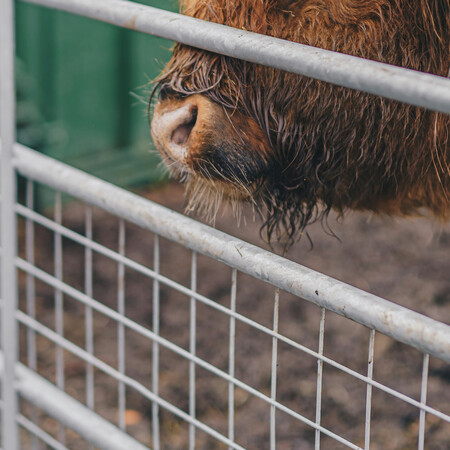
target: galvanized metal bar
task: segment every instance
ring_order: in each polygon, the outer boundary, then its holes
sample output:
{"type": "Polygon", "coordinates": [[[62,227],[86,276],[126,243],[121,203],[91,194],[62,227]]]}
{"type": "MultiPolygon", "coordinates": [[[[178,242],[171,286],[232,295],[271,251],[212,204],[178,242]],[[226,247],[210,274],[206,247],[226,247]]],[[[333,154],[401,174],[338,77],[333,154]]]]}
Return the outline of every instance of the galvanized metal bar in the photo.
{"type": "MultiPolygon", "coordinates": [[[[34,223],[31,219],[27,218],[26,221],[26,259],[30,264],[34,264],[34,223]]],[[[31,275],[27,275],[26,280],[26,294],[27,314],[35,318],[35,280],[31,275]]],[[[36,348],[35,335],[32,330],[27,330],[27,357],[28,365],[32,370],[36,370],[36,348]]],[[[31,180],[27,180],[26,187],[26,202],[27,208],[34,210],[34,184],[31,180]]]]}
{"type": "MultiPolygon", "coordinates": [[[[424,353],[423,363],[422,378],[421,391],[421,395],[420,400],[422,404],[426,404],[427,398],[428,375],[429,367],[429,355],[424,353]]],[[[419,416],[419,423],[418,446],[418,450],[424,450],[425,446],[425,438],[426,418],[426,414],[425,410],[421,409],[419,416]]]]}
{"type": "MultiPolygon", "coordinates": [[[[84,291],[89,297],[93,297],[93,259],[92,250],[89,246],[85,246],[85,268],[84,291]]],[[[85,348],[88,353],[92,355],[94,354],[94,346],[93,313],[92,308],[85,304],[85,348]]],[[[89,409],[94,410],[95,404],[94,367],[88,362],[86,362],[86,404],[89,409]]],[[[92,240],[93,238],[92,209],[88,204],[85,209],[85,235],[88,240],[92,240]]],[[[94,450],[93,444],[89,444],[88,450],[94,450]]]]}
{"type": "MultiPolygon", "coordinates": [[[[15,369],[17,377],[17,390],[22,397],[32,404],[38,406],[41,410],[77,433],[89,442],[101,449],[108,450],[147,450],[149,449],[79,402],[33,371],[18,363],[15,369]]],[[[57,333],[51,332],[63,340],[57,333]]],[[[4,370],[2,363],[0,371],[4,370]]]]}
{"type": "MultiPolygon", "coordinates": [[[[113,320],[122,322],[124,325],[143,336],[155,341],[159,344],[185,358],[193,361],[198,365],[258,397],[264,399],[271,404],[275,404],[280,409],[295,417],[295,413],[234,378],[206,362],[158,335],[93,299],[88,297],[70,286],[61,282],[50,275],[31,265],[21,258],[16,258],[17,267],[46,283],[62,290],[68,295],[93,308],[113,320]]],[[[296,342],[265,327],[237,313],[233,313],[217,303],[197,294],[196,298],[204,303],[249,325],[271,336],[332,366],[365,383],[373,386],[417,408],[423,409],[428,413],[432,414],[441,419],[450,423],[450,416],[417,401],[361,374],[296,342]]],[[[310,421],[313,427],[329,435],[328,431],[310,421]]],[[[189,296],[189,290],[180,286],[179,291],[189,296]]]]}
{"type": "MultiPolygon", "coordinates": [[[[63,271],[62,238],[61,234],[56,231],[54,234],[54,277],[62,282],[63,271]]],[[[59,289],[55,289],[55,331],[62,336],[64,334],[63,297],[62,293],[59,289]]],[[[56,380],[57,386],[64,391],[64,366],[62,349],[56,347],[56,380]]],[[[54,214],[54,222],[60,226],[62,223],[62,204],[61,193],[57,192],[55,197],[54,214]]]]}
{"type": "MultiPolygon", "coordinates": [[[[160,291],[159,280],[155,277],[153,281],[153,302],[152,321],[153,331],[155,335],[159,336],[160,324],[160,291]]],[[[155,339],[152,344],[152,390],[155,396],[159,396],[159,344],[155,339]]],[[[154,450],[159,450],[160,446],[160,440],[159,409],[159,404],[155,400],[152,404],[152,420],[153,446],[154,450]]],[[[160,266],[160,255],[159,236],[155,233],[154,242],[153,263],[153,267],[155,274],[159,274],[160,266]]]]}
{"type": "MultiPolygon", "coordinates": [[[[369,450],[370,446],[371,415],[372,397],[372,385],[367,383],[366,390],[366,403],[365,426],[365,450],[369,450]]],[[[371,380],[373,376],[374,352],[375,334],[375,330],[370,330],[369,342],[368,363],[367,377],[371,380]]]]}
{"type": "MultiPolygon", "coordinates": [[[[34,265],[35,261],[34,248],[34,223],[29,217],[26,220],[25,240],[26,248],[26,258],[29,263],[34,265]]],[[[35,280],[33,276],[27,273],[26,280],[26,302],[27,314],[31,317],[35,318],[35,280]]],[[[28,367],[36,372],[37,366],[35,332],[27,328],[27,359],[28,367]]],[[[34,210],[34,184],[32,180],[27,180],[26,185],[26,202],[27,208],[34,210]]],[[[37,436],[32,432],[31,444],[32,450],[37,450],[39,444],[37,436]]],[[[36,409],[32,408],[30,415],[34,423],[36,423],[38,418],[36,409]]]]}
{"type": "Polygon", "coordinates": [[[184,43],[191,46],[294,73],[311,77],[328,82],[446,113],[450,113],[450,80],[440,77],[360,58],[296,43],[204,21],[197,19],[122,0],[38,0],[26,0],[27,2],[61,10],[184,43]]]}
{"type": "MultiPolygon", "coordinates": [[[[192,423],[199,429],[205,432],[221,442],[234,449],[242,449],[241,446],[231,441],[210,427],[196,419],[191,418],[188,414],[156,395],[140,383],[133,379],[127,376],[122,374],[97,358],[88,354],[82,349],[30,317],[21,311],[17,311],[16,316],[19,321],[24,325],[32,328],[37,332],[71,352],[82,359],[88,360],[99,369],[117,380],[121,380],[126,384],[137,391],[144,397],[156,402],[161,406],[188,423],[192,423]]],[[[233,379],[227,374],[214,366],[197,357],[193,357],[185,350],[158,336],[153,337],[159,341],[159,344],[164,346],[183,356],[187,359],[191,358],[195,360],[196,364],[227,380],[232,382],[237,386],[258,398],[266,402],[270,405],[274,405],[279,409],[300,421],[316,429],[317,425],[312,421],[282,404],[274,401],[269,397],[255,389],[235,378],[233,379]]],[[[360,447],[325,428],[320,426],[321,432],[352,449],[358,450],[362,450],[360,447]]]]}
{"type": "MultiPolygon", "coordinates": [[[[117,309],[119,314],[125,317],[125,267],[123,263],[119,261],[118,270],[118,286],[117,309]]],[[[118,341],[118,369],[120,373],[125,374],[125,329],[123,324],[119,322],[117,323],[118,341]]],[[[118,392],[119,429],[126,430],[125,415],[126,402],[125,393],[125,385],[119,381],[118,392]]],[[[123,218],[119,222],[119,254],[124,257],[125,254],[125,224],[123,218]]]]}
{"type": "Polygon", "coordinates": [[[207,226],[136,195],[123,190],[80,171],[32,151],[20,145],[15,145],[15,165],[21,174],[66,192],[89,203],[96,205],[131,222],[191,249],[220,261],[246,273],[348,318],[450,363],[450,326],[444,324],[300,265],[207,226]]]}
{"type": "MultiPolygon", "coordinates": [[[[192,418],[196,418],[196,375],[195,364],[192,359],[189,363],[189,413],[192,418]]],[[[189,350],[192,355],[196,355],[196,329],[197,325],[196,312],[196,298],[191,296],[190,299],[190,327],[189,350]]],[[[196,252],[192,252],[191,261],[191,290],[196,293],[197,287],[197,256],[196,252]]],[[[195,443],[196,433],[195,426],[191,423],[189,426],[189,450],[195,450],[195,443]]]]}
{"type": "MultiPolygon", "coordinates": [[[[87,304],[85,307],[85,345],[86,351],[93,356],[94,350],[93,314],[92,309],[87,304]]],[[[89,297],[93,297],[93,259],[92,250],[89,246],[85,246],[85,294],[89,297]]],[[[91,364],[87,363],[86,368],[86,405],[93,410],[95,405],[94,384],[94,371],[91,364]]],[[[92,209],[90,206],[86,206],[85,213],[85,233],[87,240],[93,240],[92,215],[92,209]]]]}
{"type": "Polygon", "coordinates": [[[14,6],[12,0],[4,0],[1,5],[0,22],[0,160],[0,193],[2,198],[0,220],[1,259],[0,270],[0,297],[3,303],[1,314],[1,344],[4,354],[4,371],[1,380],[1,389],[3,405],[1,420],[1,444],[4,449],[11,450],[19,450],[18,426],[16,421],[18,406],[15,382],[15,367],[18,357],[18,329],[15,317],[15,312],[17,308],[17,276],[14,261],[17,251],[17,230],[14,206],[16,199],[16,176],[12,161],[13,157],[13,147],[15,140],[15,95],[14,72],[14,6]]]}
{"type": "MultiPolygon", "coordinates": [[[[317,425],[321,425],[321,416],[322,394],[322,390],[323,366],[323,362],[320,358],[317,361],[317,375],[316,398],[316,415],[315,420],[317,425]]],[[[321,357],[323,354],[324,344],[324,340],[325,320],[326,312],[325,308],[321,308],[321,316],[319,330],[319,338],[318,353],[321,357]]],[[[316,429],[315,434],[315,450],[320,450],[320,430],[316,429]]]]}
{"type": "MultiPolygon", "coordinates": [[[[62,237],[58,232],[54,232],[54,272],[55,278],[62,282],[63,279],[63,260],[62,237]]],[[[64,335],[64,307],[62,291],[56,288],[54,293],[55,325],[55,329],[58,334],[62,336],[64,335]]],[[[62,348],[57,346],[55,350],[56,365],[56,385],[62,390],[64,390],[65,381],[64,360],[64,353],[62,348]]],[[[61,192],[57,191],[55,196],[54,215],[54,222],[60,226],[62,223],[62,205],[61,192]]],[[[65,430],[63,426],[59,425],[58,434],[58,438],[60,442],[65,443],[65,430]]]]}
{"type": "Polygon", "coordinates": [[[32,442],[38,442],[37,440],[38,438],[48,446],[53,449],[58,450],[70,450],[65,446],[63,445],[50,435],[36,425],[36,421],[32,421],[20,414],[17,418],[18,423],[32,435],[32,442]]]}
{"type": "MultiPolygon", "coordinates": [[[[236,335],[236,319],[230,314],[229,335],[229,357],[228,372],[231,378],[235,378],[235,357],[236,335]]],[[[233,383],[229,381],[228,386],[228,436],[230,440],[234,441],[235,435],[235,387],[233,383]]],[[[232,270],[230,300],[230,310],[232,313],[236,313],[237,291],[237,270],[233,268],[232,270]]]]}
{"type": "MultiPolygon", "coordinates": [[[[271,374],[271,399],[276,403],[277,381],[278,352],[278,340],[275,336],[272,339],[272,351],[271,374]]],[[[270,412],[270,450],[276,450],[276,408],[272,404],[270,412]]],[[[274,301],[273,324],[273,329],[274,333],[278,334],[279,320],[279,311],[280,291],[278,287],[275,291],[274,301]]]]}

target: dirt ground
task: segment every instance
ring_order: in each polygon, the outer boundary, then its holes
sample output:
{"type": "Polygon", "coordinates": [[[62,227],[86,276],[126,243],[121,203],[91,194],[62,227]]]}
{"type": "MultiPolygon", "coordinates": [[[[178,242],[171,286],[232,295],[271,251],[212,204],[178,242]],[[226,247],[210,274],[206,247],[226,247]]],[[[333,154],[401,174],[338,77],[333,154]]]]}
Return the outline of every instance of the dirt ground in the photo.
{"type": "MultiPolygon", "coordinates": [[[[353,213],[338,222],[333,216],[329,223],[339,239],[327,235],[319,223],[308,228],[314,247],[305,238],[286,255],[292,260],[446,323],[450,323],[450,226],[442,226],[425,219],[392,219],[353,213]]],[[[322,418],[323,426],[360,446],[364,445],[366,384],[325,364],[323,377],[322,418]]],[[[317,360],[280,342],[278,350],[277,400],[311,420],[315,420],[317,360]]],[[[370,448],[384,450],[417,448],[418,410],[374,388],[370,448]]],[[[419,401],[423,357],[420,352],[377,333],[375,342],[374,379],[419,401]]],[[[236,325],[236,377],[270,396],[272,338],[238,321],[236,325]]],[[[325,320],[324,355],[366,375],[369,329],[329,312],[325,320]]],[[[238,443],[249,449],[269,449],[269,428],[270,406],[237,387],[235,394],[235,435],[238,443]]],[[[197,303],[197,355],[221,369],[228,371],[229,319],[223,314],[197,303]]],[[[314,350],[318,348],[320,309],[305,301],[281,292],[279,325],[281,333],[314,350]]],[[[198,419],[226,435],[228,416],[228,383],[198,367],[196,377],[196,413],[198,419]]],[[[189,298],[161,284],[161,335],[185,349],[189,349],[189,298]]],[[[237,285],[237,311],[268,327],[272,328],[274,288],[240,273],[237,285]]],[[[160,396],[188,412],[189,362],[169,351],[160,349],[160,396]]],[[[153,281],[127,268],[125,274],[126,315],[151,330],[153,281]]],[[[229,307],[231,269],[205,257],[198,256],[198,292],[229,307]]],[[[126,330],[126,373],[151,389],[152,369],[152,343],[135,332],[126,330]]],[[[314,449],[314,430],[282,412],[276,412],[277,449],[314,449]]],[[[145,444],[151,447],[151,403],[130,389],[126,390],[128,432],[145,444]]],[[[94,298],[113,308],[117,308],[117,263],[94,254],[94,298]]],[[[186,286],[190,284],[191,253],[186,249],[161,239],[161,273],[186,286]]],[[[450,366],[431,357],[428,390],[428,405],[450,414],[450,366]]],[[[94,312],[94,355],[117,368],[117,323],[94,312]]],[[[118,410],[117,382],[96,370],[95,375],[95,410],[117,424],[118,410]]],[[[126,232],[126,256],[153,267],[153,235],[127,223],[126,232]]],[[[188,449],[188,426],[169,412],[162,410],[160,426],[162,449],[188,449]]],[[[63,281],[84,290],[84,249],[64,238],[63,281]]],[[[64,296],[64,336],[83,347],[85,332],[84,307],[72,298],[64,296]]],[[[259,235],[259,223],[249,211],[239,227],[228,211],[216,220],[217,228],[264,247],[259,235]]],[[[65,390],[81,401],[85,400],[85,362],[65,352],[65,390]]],[[[118,245],[118,219],[96,209],[94,213],[94,239],[115,251],[118,245]]],[[[434,450],[450,448],[450,425],[428,414],[425,448],[434,450]]],[[[54,330],[54,291],[40,282],[36,282],[36,316],[42,322],[54,330]]],[[[53,274],[53,234],[36,225],[36,264],[53,274]]],[[[182,188],[176,184],[168,184],[142,194],[151,199],[181,212],[184,206],[182,188]]],[[[54,381],[55,346],[43,338],[38,338],[38,372],[54,381]]],[[[84,234],[84,206],[68,202],[64,210],[63,225],[84,234]]],[[[197,449],[225,448],[199,430],[196,436],[197,449]]],[[[90,447],[69,431],[66,444],[75,450],[90,447]]],[[[346,447],[322,435],[322,449],[337,449],[346,447]]],[[[50,432],[56,432],[55,422],[43,417],[39,423],[50,432]]],[[[25,330],[22,330],[22,359],[26,360],[25,330]]],[[[23,436],[23,448],[32,448],[28,437],[23,436]]],[[[21,307],[25,310],[25,292],[23,288],[21,307]]]]}

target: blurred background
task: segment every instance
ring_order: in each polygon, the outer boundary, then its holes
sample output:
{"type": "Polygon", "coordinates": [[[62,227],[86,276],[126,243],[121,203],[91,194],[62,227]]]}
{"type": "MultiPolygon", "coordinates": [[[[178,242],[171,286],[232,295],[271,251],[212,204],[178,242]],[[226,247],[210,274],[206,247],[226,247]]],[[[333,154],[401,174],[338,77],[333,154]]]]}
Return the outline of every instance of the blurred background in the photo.
{"type": "MultiPolygon", "coordinates": [[[[77,16],[16,1],[16,27],[17,129],[18,141],[57,159],[124,187],[147,186],[161,179],[162,173],[157,167],[158,157],[153,151],[147,117],[147,102],[150,89],[149,82],[157,76],[169,58],[172,42],[77,16]]],[[[174,0],[145,0],[140,3],[178,12],[178,2],[174,0]]]]}

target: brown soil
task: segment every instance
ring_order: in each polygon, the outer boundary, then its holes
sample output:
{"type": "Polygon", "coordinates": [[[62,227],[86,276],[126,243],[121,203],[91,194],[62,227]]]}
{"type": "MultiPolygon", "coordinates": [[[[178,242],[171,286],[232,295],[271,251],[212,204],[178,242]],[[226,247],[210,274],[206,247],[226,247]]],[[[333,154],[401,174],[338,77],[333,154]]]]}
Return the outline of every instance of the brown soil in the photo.
{"type": "MultiPolygon", "coordinates": [[[[444,322],[450,323],[450,226],[441,227],[425,219],[397,220],[353,213],[340,222],[332,217],[329,223],[339,239],[327,235],[318,223],[308,228],[314,247],[305,238],[286,256],[304,265],[444,322]]],[[[364,446],[366,385],[348,375],[325,364],[323,382],[322,425],[359,445],[364,446]]],[[[317,361],[312,357],[279,343],[277,400],[311,420],[315,420],[317,361]]],[[[371,432],[373,449],[417,449],[418,410],[374,388],[371,432]]],[[[423,354],[418,351],[377,333],[375,344],[374,379],[419,401],[423,354]]],[[[270,397],[272,338],[239,322],[236,326],[236,377],[270,397]]],[[[328,312],[325,324],[325,355],[363,374],[367,372],[369,329],[328,312]]],[[[269,428],[270,406],[237,387],[235,394],[235,436],[238,443],[250,449],[269,449],[269,428]]],[[[225,315],[197,303],[197,355],[224,371],[228,370],[229,321],[225,315]]],[[[279,323],[281,333],[314,350],[318,348],[320,308],[282,292],[279,323]]],[[[228,383],[203,369],[196,368],[196,414],[198,419],[227,435],[228,383]]],[[[189,349],[189,298],[161,285],[161,335],[185,349],[189,349]]],[[[160,395],[186,412],[189,407],[189,363],[166,349],[160,349],[160,395]]],[[[237,311],[272,328],[274,288],[240,273],[238,274],[237,311]]],[[[152,328],[152,280],[126,269],[126,315],[147,328],[152,328]]],[[[231,268],[205,257],[198,256],[198,292],[229,307],[231,268]]],[[[152,343],[134,332],[126,330],[126,373],[151,389],[152,369],[152,343]]],[[[314,449],[314,430],[282,412],[276,412],[278,449],[314,449]]],[[[117,307],[117,264],[97,254],[94,258],[94,298],[113,308],[117,307]]],[[[128,432],[151,447],[151,402],[127,388],[128,432]]],[[[445,413],[450,414],[450,367],[435,358],[431,358],[427,403],[445,413]]],[[[190,284],[190,252],[175,244],[161,240],[161,273],[186,286],[190,284]]],[[[117,323],[94,312],[95,356],[117,368],[117,323]]],[[[117,382],[96,370],[95,375],[95,410],[117,424],[117,382]]],[[[153,235],[127,223],[126,255],[148,266],[153,267],[153,235]]],[[[161,415],[161,444],[163,449],[183,449],[188,447],[188,425],[163,409],[161,415]]],[[[84,255],[82,247],[64,239],[63,281],[84,290],[84,255]]],[[[84,307],[66,295],[64,301],[64,336],[84,348],[84,307]]],[[[239,228],[230,213],[226,212],[215,221],[218,228],[258,245],[264,245],[259,236],[259,223],[249,212],[239,228]]],[[[85,400],[85,362],[65,352],[66,391],[81,401],[85,400]]],[[[118,219],[95,209],[94,220],[94,238],[102,244],[117,250],[118,219]]],[[[448,449],[450,440],[450,424],[427,414],[426,449],[448,449]]],[[[53,235],[37,225],[36,230],[36,260],[39,267],[53,273],[53,235]]],[[[149,198],[179,211],[183,210],[184,203],[181,186],[169,184],[143,194],[149,198]]],[[[37,318],[54,329],[54,292],[42,283],[37,282],[37,318]]],[[[55,346],[40,337],[37,342],[39,357],[38,372],[53,381],[55,346]]],[[[84,234],[84,206],[72,203],[65,207],[63,225],[84,234]]],[[[199,430],[196,436],[197,449],[225,448],[199,430]]],[[[88,448],[87,444],[68,431],[68,447],[76,449],[88,448]]],[[[345,447],[322,435],[322,449],[336,449],[345,447]]],[[[40,418],[40,425],[53,433],[56,428],[51,419],[40,418]]],[[[22,358],[26,357],[25,333],[22,329],[22,358]]],[[[30,448],[29,439],[24,436],[23,448],[30,448]]]]}

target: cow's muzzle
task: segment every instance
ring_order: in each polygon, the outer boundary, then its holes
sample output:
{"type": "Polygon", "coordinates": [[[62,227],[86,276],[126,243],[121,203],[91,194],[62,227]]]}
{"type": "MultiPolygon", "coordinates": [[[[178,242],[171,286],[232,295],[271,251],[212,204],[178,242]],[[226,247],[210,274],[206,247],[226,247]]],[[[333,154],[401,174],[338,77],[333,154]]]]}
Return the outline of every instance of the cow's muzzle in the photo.
{"type": "Polygon", "coordinates": [[[251,118],[237,111],[228,110],[211,100],[207,96],[198,94],[187,96],[176,95],[169,88],[163,88],[160,93],[159,100],[154,110],[151,128],[152,135],[156,146],[168,165],[182,172],[190,172],[212,179],[250,184],[267,172],[270,158],[270,149],[267,139],[258,124],[251,118]]]}

